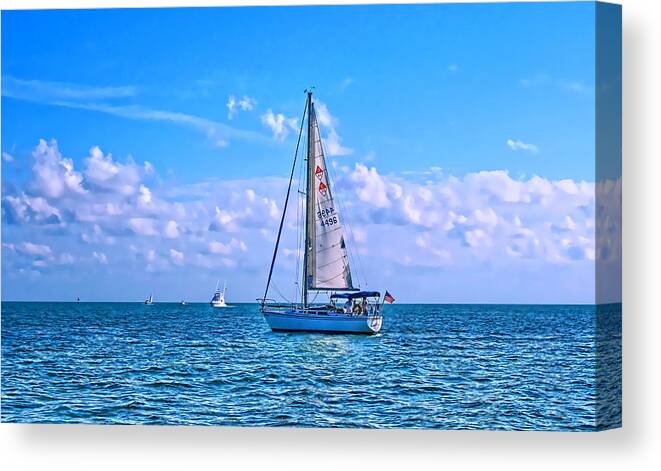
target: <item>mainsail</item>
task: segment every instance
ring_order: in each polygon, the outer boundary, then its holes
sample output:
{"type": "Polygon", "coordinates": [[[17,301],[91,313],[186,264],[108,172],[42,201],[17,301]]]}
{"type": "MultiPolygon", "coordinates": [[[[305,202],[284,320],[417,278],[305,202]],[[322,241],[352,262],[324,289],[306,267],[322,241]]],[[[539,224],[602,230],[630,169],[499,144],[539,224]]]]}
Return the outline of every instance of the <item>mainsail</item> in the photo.
{"type": "Polygon", "coordinates": [[[308,174],[306,226],[307,240],[306,269],[307,277],[306,288],[314,290],[350,290],[354,289],[352,282],[348,256],[340,218],[340,211],[333,199],[329,177],[324,156],[318,121],[315,113],[314,104],[310,102],[308,120],[308,174]]]}

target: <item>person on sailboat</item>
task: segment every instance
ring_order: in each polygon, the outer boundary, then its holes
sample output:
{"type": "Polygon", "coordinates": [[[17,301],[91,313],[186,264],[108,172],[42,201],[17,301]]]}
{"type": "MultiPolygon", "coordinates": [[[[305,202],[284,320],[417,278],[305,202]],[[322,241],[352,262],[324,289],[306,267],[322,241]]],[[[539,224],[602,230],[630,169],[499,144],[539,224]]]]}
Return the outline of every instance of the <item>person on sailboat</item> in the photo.
{"type": "Polygon", "coordinates": [[[348,298],[344,305],[344,312],[347,314],[351,314],[352,312],[352,300],[348,298]]]}
{"type": "Polygon", "coordinates": [[[361,313],[361,307],[359,303],[358,302],[354,302],[353,309],[353,311],[352,309],[354,315],[360,315],[361,313]]]}

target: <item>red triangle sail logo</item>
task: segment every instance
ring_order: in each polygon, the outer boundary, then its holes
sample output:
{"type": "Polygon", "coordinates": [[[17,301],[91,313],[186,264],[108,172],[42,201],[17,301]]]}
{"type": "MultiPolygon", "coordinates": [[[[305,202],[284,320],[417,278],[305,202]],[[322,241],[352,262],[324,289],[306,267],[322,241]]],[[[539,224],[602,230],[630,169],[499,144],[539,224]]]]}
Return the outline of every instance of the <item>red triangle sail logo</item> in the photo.
{"type": "Polygon", "coordinates": [[[324,172],[323,169],[319,168],[321,167],[317,165],[316,167],[315,174],[316,178],[320,181],[322,180],[324,172]]]}
{"type": "Polygon", "coordinates": [[[327,188],[327,186],[323,183],[325,182],[320,182],[319,187],[319,191],[323,191],[322,192],[326,190],[327,188]]]}

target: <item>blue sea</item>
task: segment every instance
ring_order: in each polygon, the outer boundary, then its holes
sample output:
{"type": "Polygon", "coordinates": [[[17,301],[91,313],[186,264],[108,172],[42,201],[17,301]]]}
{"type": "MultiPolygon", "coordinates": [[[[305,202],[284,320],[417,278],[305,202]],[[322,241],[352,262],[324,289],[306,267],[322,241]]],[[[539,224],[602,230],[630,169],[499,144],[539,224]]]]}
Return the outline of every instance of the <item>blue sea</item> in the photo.
{"type": "Polygon", "coordinates": [[[594,430],[621,425],[620,380],[621,309],[619,304],[601,309],[580,305],[386,305],[383,332],[373,336],[337,335],[271,332],[255,304],[239,304],[225,310],[201,304],[62,303],[3,302],[1,323],[2,339],[1,416],[2,422],[256,426],[476,429],[594,430]]]}

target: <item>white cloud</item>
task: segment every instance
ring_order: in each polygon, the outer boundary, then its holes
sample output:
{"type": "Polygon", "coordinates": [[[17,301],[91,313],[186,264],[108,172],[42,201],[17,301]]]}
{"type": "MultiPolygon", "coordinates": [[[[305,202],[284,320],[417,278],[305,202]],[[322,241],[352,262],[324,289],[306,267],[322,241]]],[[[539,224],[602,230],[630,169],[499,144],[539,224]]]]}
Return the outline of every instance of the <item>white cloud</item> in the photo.
{"type": "Polygon", "coordinates": [[[184,254],[181,252],[174,249],[170,249],[169,252],[170,258],[172,262],[176,265],[182,265],[184,261],[184,254]]]}
{"type": "Polygon", "coordinates": [[[302,250],[296,250],[287,248],[283,248],[285,249],[282,249],[282,253],[285,257],[300,258],[302,255],[302,250]]]}
{"type": "Polygon", "coordinates": [[[227,268],[235,268],[237,265],[236,261],[233,260],[228,258],[222,258],[220,261],[223,266],[227,268]]]}
{"type": "Polygon", "coordinates": [[[6,152],[2,152],[2,158],[4,161],[9,163],[14,161],[15,160],[13,156],[10,154],[6,152]]]}
{"type": "Polygon", "coordinates": [[[83,178],[81,174],[75,171],[72,159],[63,157],[58,148],[57,142],[53,140],[48,143],[43,139],[40,139],[39,143],[32,153],[33,158],[35,162],[33,166],[33,179],[32,186],[34,191],[39,194],[51,198],[58,198],[70,194],[82,194],[86,192],[82,185],[83,178]]]}
{"type": "Polygon", "coordinates": [[[429,235],[430,234],[426,233],[425,234],[417,235],[415,239],[415,242],[417,246],[421,248],[425,248],[428,246],[429,242],[429,235]]]}
{"type": "Polygon", "coordinates": [[[88,185],[97,187],[105,191],[116,192],[126,195],[134,194],[138,188],[138,184],[141,178],[141,173],[145,169],[130,160],[125,164],[113,161],[112,154],[104,155],[101,149],[97,146],[91,148],[89,157],[85,160],[86,168],[84,172],[85,181],[88,185]]]}
{"type": "Polygon", "coordinates": [[[228,109],[228,119],[233,119],[236,114],[239,110],[246,111],[252,111],[255,107],[257,103],[256,99],[252,97],[245,95],[238,100],[234,95],[229,95],[226,105],[228,109]]]}
{"type": "Polygon", "coordinates": [[[50,257],[53,252],[50,246],[42,244],[37,244],[29,242],[24,242],[17,246],[17,250],[23,253],[30,255],[45,257],[50,257]]]}
{"type": "Polygon", "coordinates": [[[144,185],[140,184],[138,193],[139,193],[137,198],[139,206],[147,208],[152,206],[152,194],[150,189],[144,185]]]}
{"type": "Polygon", "coordinates": [[[153,262],[157,259],[155,250],[151,249],[149,249],[146,253],[145,257],[149,262],[153,262]]]}
{"type": "MultiPolygon", "coordinates": [[[[264,140],[264,136],[256,132],[235,128],[226,124],[206,118],[181,112],[155,109],[135,104],[122,105],[112,104],[112,99],[137,96],[137,89],[133,87],[88,87],[80,85],[57,82],[48,82],[33,80],[24,80],[4,76],[3,80],[2,95],[16,99],[60,107],[80,109],[113,115],[118,117],[135,120],[164,122],[188,127],[200,131],[215,145],[219,142],[228,142],[232,139],[253,140],[264,140]]],[[[249,106],[249,102],[245,102],[243,106],[249,106]]]]}
{"type": "Polygon", "coordinates": [[[261,120],[264,125],[271,129],[274,137],[277,140],[283,141],[288,135],[290,131],[297,129],[297,118],[287,118],[284,114],[280,113],[275,114],[271,109],[268,109],[266,113],[262,115],[261,120]]]}
{"type": "Polygon", "coordinates": [[[31,197],[23,193],[16,195],[8,195],[3,198],[2,205],[7,222],[15,224],[31,222],[38,224],[62,224],[62,219],[60,211],[49,203],[47,199],[43,197],[31,197]]]}
{"type": "Polygon", "coordinates": [[[353,150],[349,148],[342,146],[340,137],[334,129],[330,129],[325,140],[326,147],[326,151],[329,156],[341,156],[348,155],[352,154],[353,150]]]}
{"type": "Polygon", "coordinates": [[[157,236],[159,233],[155,226],[157,222],[155,219],[145,218],[129,218],[127,222],[128,226],[136,235],[145,236],[157,236]]]}
{"type": "Polygon", "coordinates": [[[339,121],[330,113],[325,103],[317,100],[315,103],[315,111],[322,133],[325,129],[327,133],[325,137],[322,136],[326,153],[329,156],[340,156],[349,155],[353,153],[352,149],[345,147],[341,144],[341,139],[335,129],[339,121]]]}
{"type": "Polygon", "coordinates": [[[179,227],[176,221],[172,220],[169,220],[166,224],[163,233],[166,238],[173,239],[179,237],[180,233],[179,227]]]}
{"type": "Polygon", "coordinates": [[[98,263],[106,265],[109,262],[105,253],[101,252],[94,251],[92,254],[94,261],[95,259],[98,263]]]}
{"type": "Polygon", "coordinates": [[[373,205],[382,208],[389,207],[391,204],[388,194],[388,185],[384,179],[379,175],[375,167],[369,168],[363,164],[357,163],[355,169],[350,178],[353,183],[356,184],[356,194],[361,201],[368,202],[373,205]]]}
{"type": "Polygon", "coordinates": [[[210,230],[220,232],[224,231],[229,232],[235,232],[237,229],[237,225],[235,222],[235,216],[229,211],[215,207],[215,214],[211,223],[209,227],[210,230]]]}
{"type": "Polygon", "coordinates": [[[229,146],[229,142],[227,140],[220,138],[218,139],[216,139],[213,143],[214,147],[221,149],[223,149],[229,146]]]}
{"type": "Polygon", "coordinates": [[[351,234],[353,238],[353,239],[356,243],[363,244],[367,242],[368,238],[367,231],[358,227],[354,227],[352,228],[351,229],[351,234]]]}
{"type": "Polygon", "coordinates": [[[220,140],[228,141],[232,139],[255,140],[263,140],[264,136],[256,132],[234,128],[226,124],[201,117],[184,113],[153,109],[135,105],[114,106],[114,105],[87,103],[89,104],[61,102],[57,105],[67,107],[83,109],[105,113],[129,119],[151,121],[159,121],[172,123],[190,127],[198,130],[202,132],[213,142],[220,140]]]}
{"type": "MultiPolygon", "coordinates": [[[[35,170],[24,192],[21,188],[6,189],[3,200],[3,225],[3,254],[12,273],[40,271],[46,264],[101,263],[101,253],[119,274],[126,269],[158,271],[189,268],[202,272],[242,266],[242,273],[259,273],[270,258],[282,208],[275,203],[282,200],[288,179],[280,177],[262,177],[239,180],[214,180],[184,185],[164,185],[146,171],[144,163],[118,162],[109,155],[93,149],[79,171],[71,165],[64,170],[81,178],[73,190],[63,183],[56,192],[36,191],[35,170]],[[134,193],[115,191],[107,182],[113,179],[131,183],[134,193]],[[127,166],[135,172],[136,178],[126,178],[127,166]],[[93,171],[88,171],[88,160],[94,160],[93,171]],[[83,240],[88,245],[66,243],[83,240]],[[105,247],[112,243],[112,253],[105,247]]],[[[541,177],[515,178],[502,170],[476,172],[457,177],[437,170],[407,174],[381,174],[376,165],[357,164],[340,172],[333,181],[334,194],[344,203],[339,209],[346,228],[347,246],[357,254],[370,260],[361,264],[369,271],[396,273],[402,267],[443,268],[498,271],[524,264],[532,270],[545,270],[550,266],[618,259],[618,238],[612,222],[600,221],[602,238],[609,234],[598,249],[595,243],[595,183],[573,180],[552,180],[541,177]]],[[[297,243],[295,230],[285,229],[280,247],[288,248],[289,257],[282,256],[284,269],[293,272],[297,243]]],[[[285,228],[296,228],[296,198],[289,207],[285,228]]],[[[599,184],[603,195],[622,195],[617,183],[599,184]]],[[[57,167],[63,158],[58,152],[52,167],[57,167]]],[[[65,182],[64,172],[56,174],[65,182]]]]}
{"type": "Polygon", "coordinates": [[[143,165],[144,173],[147,175],[155,173],[155,167],[149,161],[145,161],[143,165]]]}
{"type": "Polygon", "coordinates": [[[452,254],[448,250],[442,249],[432,249],[431,252],[438,260],[435,262],[440,265],[449,265],[452,261],[452,254]]]}
{"type": "Polygon", "coordinates": [[[208,253],[215,254],[228,255],[238,250],[243,252],[247,251],[247,245],[242,241],[234,238],[228,243],[224,243],[216,241],[213,241],[208,244],[208,253]]]}
{"type": "Polygon", "coordinates": [[[232,252],[232,248],[229,244],[225,244],[221,242],[213,241],[209,243],[209,245],[208,249],[211,254],[229,254],[232,252]]]}
{"type": "Polygon", "coordinates": [[[244,111],[249,111],[253,110],[257,103],[256,99],[252,97],[251,97],[244,95],[239,102],[239,104],[240,108],[244,111]]]}
{"type": "Polygon", "coordinates": [[[114,237],[109,235],[105,234],[102,228],[97,224],[91,224],[91,226],[84,229],[80,236],[83,241],[88,244],[93,244],[114,245],[116,241],[114,237]]]}
{"type": "Polygon", "coordinates": [[[228,109],[228,119],[232,119],[234,116],[236,112],[237,103],[234,95],[230,95],[227,101],[226,106],[228,109]]]}
{"type": "MultiPolygon", "coordinates": [[[[361,210],[352,215],[364,225],[384,225],[388,227],[417,227],[431,232],[410,236],[412,250],[423,250],[449,264],[451,260],[444,251],[451,254],[461,250],[470,250],[466,258],[498,260],[503,256],[541,260],[554,263],[567,263],[572,260],[588,259],[594,246],[594,209],[595,187],[593,183],[562,180],[554,181],[535,176],[527,180],[515,180],[505,171],[485,171],[467,174],[462,179],[450,176],[418,183],[395,176],[382,176],[376,168],[357,164],[351,173],[341,176],[336,186],[345,200],[361,201],[361,210]]],[[[409,264],[417,260],[410,254],[409,264]]]]}
{"type": "Polygon", "coordinates": [[[332,128],[336,123],[336,119],[332,116],[327,107],[322,101],[316,100],[314,104],[314,108],[316,115],[319,124],[325,127],[332,128]]]}
{"type": "Polygon", "coordinates": [[[496,226],[499,221],[498,217],[494,210],[491,208],[482,209],[478,208],[473,211],[473,216],[476,222],[489,226],[496,226]]]}
{"type": "Polygon", "coordinates": [[[537,145],[526,143],[519,140],[515,140],[509,139],[505,142],[509,148],[514,151],[520,150],[527,151],[531,153],[538,153],[539,149],[537,145]]]}
{"type": "Polygon", "coordinates": [[[470,247],[474,247],[487,246],[491,244],[490,238],[484,230],[480,229],[476,229],[465,232],[465,241],[470,247]]]}
{"type": "Polygon", "coordinates": [[[131,97],[135,96],[138,88],[131,86],[105,87],[96,87],[70,83],[35,80],[25,80],[16,78],[9,76],[3,76],[3,95],[10,96],[14,98],[28,98],[32,100],[63,99],[90,99],[94,100],[131,97]]]}

